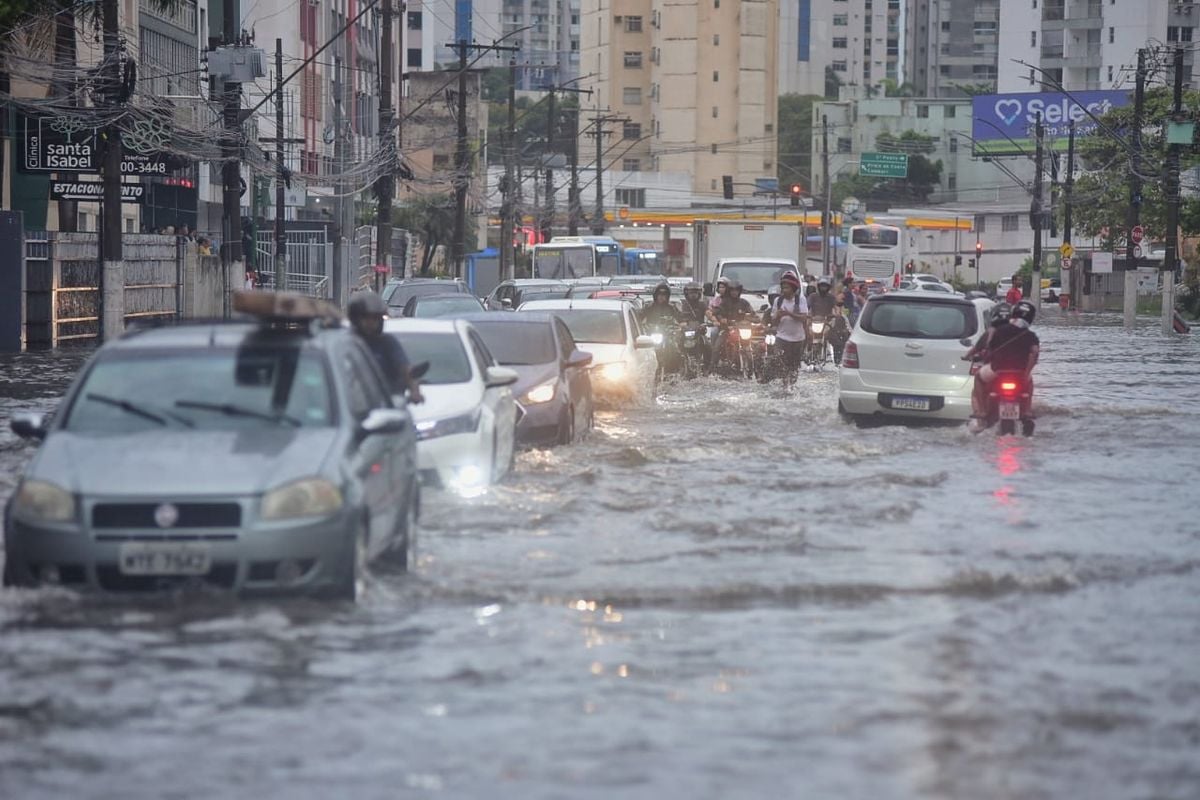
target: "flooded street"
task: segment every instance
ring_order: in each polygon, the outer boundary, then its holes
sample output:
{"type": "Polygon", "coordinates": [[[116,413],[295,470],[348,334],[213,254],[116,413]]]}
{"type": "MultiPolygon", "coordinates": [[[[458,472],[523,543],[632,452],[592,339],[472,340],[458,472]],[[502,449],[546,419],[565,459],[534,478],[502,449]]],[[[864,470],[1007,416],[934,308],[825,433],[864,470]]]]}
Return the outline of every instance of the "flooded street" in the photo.
{"type": "MultiPolygon", "coordinates": [[[[299,600],[239,601],[219,596],[112,599],[46,589],[0,591],[0,798],[210,797],[812,798],[1194,798],[1200,795],[1200,522],[1194,501],[1200,410],[1200,339],[1163,340],[1153,319],[1130,336],[1114,317],[1062,320],[1047,312],[1037,379],[1039,427],[1033,439],[970,435],[964,427],[853,427],[836,417],[836,372],[803,376],[795,392],[710,380],[668,387],[652,407],[605,411],[587,443],[522,454],[507,484],[476,500],[429,499],[414,575],[376,575],[360,607],[299,600]]],[[[7,430],[13,410],[50,409],[84,356],[67,353],[2,357],[0,365],[0,498],[7,498],[31,449],[7,430]]]]}

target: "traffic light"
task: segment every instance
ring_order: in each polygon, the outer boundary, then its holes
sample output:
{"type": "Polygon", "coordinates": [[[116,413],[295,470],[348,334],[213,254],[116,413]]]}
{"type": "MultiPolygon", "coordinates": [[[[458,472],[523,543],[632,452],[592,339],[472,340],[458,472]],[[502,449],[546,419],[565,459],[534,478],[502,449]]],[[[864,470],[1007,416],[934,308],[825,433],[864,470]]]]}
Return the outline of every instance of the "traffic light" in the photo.
{"type": "Polygon", "coordinates": [[[983,246],[981,241],[976,241],[975,247],[976,257],[979,258],[982,254],[983,246]]]}
{"type": "Polygon", "coordinates": [[[723,187],[723,193],[724,199],[730,200],[734,199],[733,182],[733,176],[729,175],[722,175],[723,187]]]}
{"type": "Polygon", "coordinates": [[[801,185],[797,183],[798,184],[792,184],[790,188],[790,203],[792,207],[798,207],[802,204],[800,202],[802,189],[801,185]]]}

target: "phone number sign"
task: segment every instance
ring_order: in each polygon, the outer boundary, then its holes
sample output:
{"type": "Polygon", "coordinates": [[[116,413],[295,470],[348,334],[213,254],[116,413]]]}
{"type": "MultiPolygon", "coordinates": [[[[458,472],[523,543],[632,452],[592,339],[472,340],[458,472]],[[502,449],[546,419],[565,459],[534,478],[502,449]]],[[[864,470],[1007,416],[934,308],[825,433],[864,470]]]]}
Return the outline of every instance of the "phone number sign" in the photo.
{"type": "MultiPolygon", "coordinates": [[[[27,173],[73,172],[83,174],[100,174],[103,156],[96,128],[73,126],[59,117],[43,117],[23,115],[19,118],[17,136],[21,148],[18,159],[18,170],[27,173]]],[[[164,176],[181,165],[181,159],[162,152],[141,153],[125,151],[120,170],[127,175],[157,175],[164,176]]]]}

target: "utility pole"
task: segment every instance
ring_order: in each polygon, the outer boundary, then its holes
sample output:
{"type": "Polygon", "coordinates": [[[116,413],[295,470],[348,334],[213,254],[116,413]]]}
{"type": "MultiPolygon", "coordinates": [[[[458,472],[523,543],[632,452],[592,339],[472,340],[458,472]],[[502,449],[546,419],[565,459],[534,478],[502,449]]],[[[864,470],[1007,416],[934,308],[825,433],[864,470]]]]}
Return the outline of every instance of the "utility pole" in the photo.
{"type": "Polygon", "coordinates": [[[503,149],[504,165],[504,176],[501,183],[501,222],[500,245],[500,267],[501,281],[515,278],[515,254],[513,249],[514,229],[514,171],[513,167],[515,142],[515,96],[517,72],[516,59],[510,57],[507,105],[507,118],[503,149]]]}
{"type": "MultiPolygon", "coordinates": [[[[223,130],[222,155],[223,195],[222,199],[224,243],[221,249],[223,271],[227,277],[232,271],[237,276],[240,284],[245,255],[242,251],[241,188],[240,161],[240,84],[226,80],[223,86],[223,130]]],[[[223,0],[223,26],[224,42],[228,47],[240,44],[238,19],[235,0],[223,0]]],[[[224,312],[227,317],[230,312],[230,294],[225,291],[224,312]]]]}
{"type": "MultiPolygon", "coordinates": [[[[1072,242],[1074,165],[1075,124],[1073,119],[1069,122],[1068,133],[1067,172],[1064,182],[1064,210],[1063,243],[1068,245],[1072,242]]],[[[1061,281],[1060,294],[1065,292],[1068,298],[1068,303],[1078,308],[1079,296],[1077,292],[1082,292],[1082,285],[1079,274],[1081,270],[1072,266],[1064,277],[1066,281],[1061,281]]]]}
{"type": "Polygon", "coordinates": [[[393,130],[394,115],[392,106],[393,82],[392,47],[393,13],[393,0],[381,0],[382,12],[381,25],[380,80],[380,109],[379,114],[381,146],[387,166],[376,183],[377,205],[377,251],[374,280],[376,291],[380,291],[385,280],[392,275],[392,208],[395,186],[394,158],[396,154],[395,136],[393,130]]]}
{"type": "MultiPolygon", "coordinates": [[[[343,242],[353,235],[353,225],[346,225],[346,215],[347,205],[353,208],[353,200],[346,202],[346,184],[342,182],[335,182],[335,212],[336,216],[334,228],[333,274],[331,284],[333,303],[340,307],[344,307],[346,300],[346,292],[345,279],[348,273],[345,257],[348,251],[343,242]]],[[[343,120],[344,87],[341,60],[335,60],[333,85],[334,117],[334,157],[338,176],[345,175],[345,149],[342,132],[343,120]]]]}
{"type": "Polygon", "coordinates": [[[593,235],[603,235],[605,231],[603,183],[603,137],[610,132],[605,128],[605,123],[613,121],[618,117],[601,114],[591,119],[595,125],[596,160],[595,164],[596,172],[595,214],[592,222],[591,231],[593,235]]]}
{"type": "Polygon", "coordinates": [[[286,199],[285,193],[284,134],[284,107],[282,86],[283,76],[283,47],[281,38],[277,38],[275,54],[276,81],[275,136],[276,179],[275,196],[275,223],[274,284],[277,291],[287,291],[286,267],[286,236],[284,223],[286,199]]]}
{"type": "Polygon", "coordinates": [[[1031,220],[1034,235],[1033,246],[1033,261],[1029,301],[1036,309],[1040,307],[1041,276],[1043,243],[1042,238],[1043,209],[1042,192],[1044,148],[1044,130],[1041,113],[1037,113],[1035,127],[1035,163],[1034,196],[1032,205],[1031,220]]]}
{"type": "MultiPolygon", "coordinates": [[[[123,159],[122,135],[118,123],[114,121],[106,125],[103,164],[101,250],[101,267],[97,332],[100,340],[105,341],[117,338],[124,331],[124,271],[122,237],[121,167],[123,159]]],[[[102,14],[104,57],[108,72],[106,83],[114,104],[119,96],[121,82],[119,8],[118,0],[103,0],[102,14]]]]}
{"type": "Polygon", "coordinates": [[[1142,201],[1142,181],[1140,177],[1142,140],[1141,132],[1144,121],[1144,95],[1146,72],[1145,58],[1146,53],[1145,49],[1138,49],[1135,81],[1134,116],[1130,131],[1130,195],[1126,231],[1126,250],[1124,284],[1124,323],[1127,330],[1133,327],[1136,310],[1136,245],[1133,240],[1133,231],[1140,223],[1140,208],[1142,201]]]}
{"type": "Polygon", "coordinates": [[[1174,330],[1175,283],[1178,269],[1178,237],[1180,206],[1180,153],[1182,145],[1171,141],[1170,130],[1171,125],[1185,121],[1183,114],[1184,50],[1177,46],[1174,53],[1173,113],[1168,124],[1168,147],[1164,191],[1167,200],[1166,235],[1166,249],[1162,273],[1163,288],[1162,295],[1162,333],[1169,336],[1174,330]]]}
{"type": "Polygon", "coordinates": [[[552,236],[554,209],[553,171],[549,160],[553,157],[555,143],[556,117],[555,87],[550,87],[548,99],[547,139],[545,162],[545,178],[544,203],[541,230],[541,238],[548,243],[552,236]]]}
{"type": "Polygon", "coordinates": [[[580,108],[576,107],[573,111],[573,133],[571,149],[569,156],[570,162],[570,185],[568,201],[569,206],[568,213],[568,234],[577,237],[580,212],[578,173],[579,125],[580,108]]]}
{"type": "Polygon", "coordinates": [[[822,113],[822,158],[825,183],[824,190],[824,207],[822,221],[822,241],[823,275],[830,275],[830,259],[829,246],[831,222],[832,186],[833,177],[830,171],[829,146],[828,139],[828,123],[827,116],[822,113]]]}

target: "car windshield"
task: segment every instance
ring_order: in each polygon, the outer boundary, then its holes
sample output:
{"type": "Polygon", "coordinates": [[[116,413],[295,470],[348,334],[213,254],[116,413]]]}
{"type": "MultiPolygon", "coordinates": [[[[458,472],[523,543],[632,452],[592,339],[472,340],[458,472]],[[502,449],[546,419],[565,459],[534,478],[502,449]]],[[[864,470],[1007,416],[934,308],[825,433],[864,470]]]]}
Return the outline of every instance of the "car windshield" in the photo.
{"type": "Polygon", "coordinates": [[[974,335],[977,329],[976,311],[974,305],[933,301],[905,300],[868,303],[859,325],[868,333],[890,337],[940,339],[960,339],[974,335]]]}
{"type": "Polygon", "coordinates": [[[333,405],[327,372],[320,355],[296,347],[251,344],[238,348],[177,349],[151,352],[121,351],[102,356],[87,373],[71,407],[65,428],[82,432],[125,432],[157,427],[184,427],[199,430],[238,430],[272,424],[294,427],[327,427],[334,423],[333,405]]]}
{"type": "Polygon", "coordinates": [[[555,344],[549,323],[518,323],[473,321],[473,325],[482,337],[489,350],[501,365],[518,366],[549,363],[555,360],[555,344]]]}
{"type": "Polygon", "coordinates": [[[770,292],[778,286],[780,277],[791,267],[782,264],[758,263],[738,263],[722,265],[721,275],[735,281],[742,283],[744,292],[761,294],[770,292]]]}
{"type": "Polygon", "coordinates": [[[562,287],[554,287],[542,288],[536,287],[523,290],[519,295],[519,299],[517,305],[524,302],[539,300],[562,299],[567,297],[571,291],[569,287],[564,286],[562,287]]]}
{"type": "Polygon", "coordinates": [[[463,294],[450,297],[438,297],[419,300],[415,303],[412,316],[419,318],[429,318],[460,314],[480,312],[484,309],[479,302],[472,296],[463,294]]]}
{"type": "Polygon", "coordinates": [[[556,309],[552,312],[560,317],[567,326],[575,341],[581,343],[614,344],[622,344],[626,343],[625,325],[622,312],[615,310],[585,309],[556,309]]]}
{"type": "Polygon", "coordinates": [[[411,365],[427,361],[430,366],[420,382],[433,385],[470,382],[472,369],[458,332],[435,333],[393,332],[392,334],[399,340],[411,365]]]}
{"type": "Polygon", "coordinates": [[[411,283],[397,283],[386,286],[382,296],[385,303],[390,307],[403,307],[412,297],[436,294],[460,293],[459,284],[453,281],[438,281],[411,283]]]}

